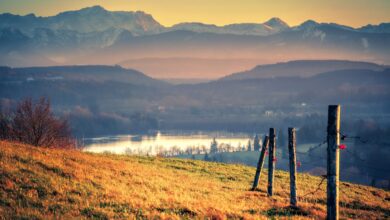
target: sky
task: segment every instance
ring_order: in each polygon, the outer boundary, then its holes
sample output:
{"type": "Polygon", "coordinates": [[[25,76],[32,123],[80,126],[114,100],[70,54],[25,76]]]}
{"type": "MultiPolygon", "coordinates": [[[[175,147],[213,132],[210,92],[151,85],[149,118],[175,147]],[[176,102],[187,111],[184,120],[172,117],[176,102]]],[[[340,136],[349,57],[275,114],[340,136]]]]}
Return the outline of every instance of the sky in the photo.
{"type": "Polygon", "coordinates": [[[109,10],[134,11],[140,10],[153,15],[155,19],[165,26],[170,26],[177,23],[184,22],[200,22],[219,25],[235,23],[261,23],[273,17],[278,17],[291,25],[297,25],[309,19],[315,20],[319,22],[333,22],[351,26],[358,27],[368,24],[377,24],[383,22],[390,22],[390,0],[0,0],[0,13],[10,12],[10,13],[23,15],[31,13],[41,16],[51,16],[63,11],[72,10],[77,10],[88,6],[99,5],[109,10]]]}

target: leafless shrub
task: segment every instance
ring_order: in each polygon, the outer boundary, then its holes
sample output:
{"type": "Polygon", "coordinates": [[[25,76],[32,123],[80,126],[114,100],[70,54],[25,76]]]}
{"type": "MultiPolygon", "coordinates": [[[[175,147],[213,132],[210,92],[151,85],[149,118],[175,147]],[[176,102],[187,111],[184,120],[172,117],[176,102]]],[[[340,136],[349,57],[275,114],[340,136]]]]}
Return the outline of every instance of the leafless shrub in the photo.
{"type": "Polygon", "coordinates": [[[0,138],[5,139],[9,139],[18,141],[36,146],[54,147],[61,148],[70,148],[73,146],[73,142],[71,138],[71,132],[67,120],[56,118],[52,113],[49,100],[45,98],[41,98],[36,102],[29,98],[22,101],[17,105],[15,112],[7,116],[3,114],[0,118],[0,131],[5,135],[1,135],[0,138]]]}

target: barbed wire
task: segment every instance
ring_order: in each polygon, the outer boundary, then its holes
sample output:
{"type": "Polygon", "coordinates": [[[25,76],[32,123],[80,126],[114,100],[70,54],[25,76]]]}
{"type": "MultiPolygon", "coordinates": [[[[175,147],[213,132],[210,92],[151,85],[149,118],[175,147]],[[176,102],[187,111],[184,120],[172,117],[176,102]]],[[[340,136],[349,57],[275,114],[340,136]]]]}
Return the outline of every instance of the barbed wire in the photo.
{"type": "MultiPolygon", "coordinates": [[[[366,167],[379,172],[390,173],[390,169],[380,168],[377,167],[371,164],[366,160],[363,159],[358,155],[354,152],[347,149],[345,149],[345,152],[350,153],[348,154],[355,158],[361,162],[363,162],[365,167],[366,167]]],[[[308,155],[310,159],[317,159],[326,161],[327,159],[326,157],[322,156],[315,155],[311,155],[307,153],[298,153],[308,155]]],[[[311,161],[305,161],[305,163],[306,163],[317,166],[324,166],[324,164],[315,163],[311,161]]],[[[324,168],[326,168],[325,166],[324,168]]],[[[344,170],[343,172],[345,172],[344,170]]]]}
{"type": "Polygon", "coordinates": [[[304,198],[308,196],[308,195],[312,195],[316,193],[321,190],[321,186],[326,179],[327,179],[327,175],[323,175],[321,176],[322,178],[320,182],[315,190],[305,194],[302,196],[300,197],[303,198],[304,198]]]}
{"type": "Polygon", "coordinates": [[[309,148],[308,152],[311,151],[312,151],[318,148],[327,143],[327,139],[325,139],[325,140],[316,145],[309,148]]]}
{"type": "MultiPolygon", "coordinates": [[[[310,153],[327,143],[327,137],[325,140],[311,147],[305,152],[296,152],[297,154],[304,155],[308,155],[309,161],[303,162],[306,164],[310,164],[315,166],[319,166],[326,169],[326,164],[319,164],[320,161],[327,161],[327,158],[324,156],[317,156],[310,153]],[[318,159],[314,163],[311,159],[318,159]]],[[[348,149],[344,146],[340,145],[340,150],[343,150],[354,158],[365,164],[363,166],[368,168],[379,172],[383,172],[387,174],[390,173],[390,169],[379,168],[374,166],[371,166],[367,160],[363,159],[355,152],[348,149]]],[[[359,136],[352,136],[340,133],[341,137],[340,136],[341,141],[348,139],[353,139],[358,141],[363,144],[380,144],[386,146],[390,146],[390,143],[374,141],[367,140],[359,136]]],[[[302,199],[305,199],[306,196],[312,195],[322,190],[321,187],[324,182],[327,178],[327,175],[321,175],[321,179],[315,190],[307,193],[302,196],[298,196],[302,199]]],[[[360,174],[356,174],[351,171],[343,170],[342,172],[350,175],[354,175],[361,176],[360,174]]],[[[345,190],[347,188],[339,186],[339,191],[344,194],[348,194],[345,190]]],[[[299,167],[302,166],[299,160],[299,167]]]]}
{"type": "MultiPolygon", "coordinates": [[[[310,156],[309,158],[313,158],[314,157],[320,159],[325,159],[325,158],[312,155],[310,155],[310,151],[311,152],[314,150],[319,148],[323,145],[327,143],[327,139],[325,139],[325,140],[309,148],[310,149],[306,152],[297,152],[297,154],[302,154],[310,156]]],[[[321,190],[321,186],[326,179],[327,179],[327,175],[321,175],[322,178],[317,186],[315,190],[305,194],[299,198],[303,199],[308,196],[316,193],[321,190]]],[[[307,161],[304,162],[313,165],[318,166],[320,164],[315,164],[310,161],[311,162],[307,161]]],[[[323,167],[323,164],[320,165],[320,166],[323,167]]]]}
{"type": "MultiPolygon", "coordinates": [[[[355,152],[348,149],[344,149],[344,150],[356,159],[360,161],[361,162],[363,162],[365,167],[381,172],[390,172],[390,169],[379,168],[374,165],[370,164],[367,160],[363,159],[355,152]]],[[[327,139],[325,139],[325,140],[309,148],[310,149],[306,152],[297,152],[297,154],[306,155],[308,155],[310,159],[311,158],[324,160],[328,159],[326,157],[310,154],[312,151],[322,146],[327,143],[327,139]]],[[[371,142],[362,138],[359,136],[351,136],[344,134],[340,132],[341,138],[340,137],[341,140],[350,139],[354,139],[360,141],[360,142],[365,144],[370,143],[380,144],[380,142],[371,142]]],[[[308,161],[304,162],[307,163],[308,161]]]]}
{"type": "MultiPolygon", "coordinates": [[[[322,160],[326,162],[327,158],[324,156],[317,155],[311,154],[312,151],[320,147],[326,143],[327,143],[327,139],[323,141],[309,148],[310,149],[306,152],[297,152],[297,155],[306,155],[310,159],[315,159],[318,161],[314,162],[310,160],[311,161],[299,161],[301,165],[299,166],[303,166],[303,162],[305,164],[309,164],[313,166],[319,166],[325,169],[326,169],[326,164],[322,164],[318,162],[322,160]]],[[[364,167],[368,168],[375,171],[385,173],[385,174],[390,173],[390,169],[380,168],[372,164],[371,164],[366,160],[361,158],[357,153],[346,148],[343,150],[356,159],[363,163],[364,163],[364,167]]],[[[355,138],[356,137],[344,135],[344,139],[345,141],[345,137],[355,138]]],[[[343,170],[343,172],[348,172],[345,170],[343,170]]],[[[352,174],[351,172],[348,173],[352,174]]]]}
{"type": "MultiPolygon", "coordinates": [[[[302,199],[306,199],[308,195],[313,195],[318,192],[320,191],[324,191],[321,188],[322,184],[324,183],[327,178],[327,175],[321,175],[321,179],[316,189],[310,192],[303,195],[304,196],[299,196],[301,200],[302,199]]],[[[338,188],[340,193],[342,193],[346,195],[348,195],[348,192],[345,191],[346,188],[348,188],[348,186],[344,186],[340,185],[338,188]]]]}
{"type": "Polygon", "coordinates": [[[343,141],[347,139],[353,139],[357,141],[358,141],[363,144],[379,144],[385,147],[390,147],[390,142],[383,142],[373,141],[366,138],[364,138],[360,136],[352,136],[345,134],[344,134],[340,132],[341,137],[339,138],[343,141]]]}

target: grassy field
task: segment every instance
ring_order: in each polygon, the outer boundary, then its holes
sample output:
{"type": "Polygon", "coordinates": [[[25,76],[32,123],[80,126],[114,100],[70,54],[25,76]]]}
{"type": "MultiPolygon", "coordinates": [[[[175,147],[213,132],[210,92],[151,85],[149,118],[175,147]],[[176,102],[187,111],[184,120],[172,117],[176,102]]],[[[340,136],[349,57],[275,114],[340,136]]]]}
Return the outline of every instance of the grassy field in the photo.
{"type": "MultiPolygon", "coordinates": [[[[266,172],[262,175],[259,189],[253,193],[250,189],[255,169],[247,166],[178,159],[167,159],[156,157],[142,157],[84,153],[74,150],[59,150],[39,148],[8,142],[0,142],[0,218],[9,219],[93,218],[97,219],[126,218],[147,218],[164,219],[193,218],[202,219],[206,217],[217,219],[233,218],[256,219],[276,218],[323,219],[326,215],[326,181],[317,192],[309,194],[316,190],[321,178],[303,174],[298,175],[298,192],[300,200],[298,209],[289,208],[288,174],[277,170],[275,177],[275,194],[272,198],[266,197],[266,172]]],[[[370,187],[341,182],[340,201],[341,199],[341,218],[372,219],[390,219],[390,192],[370,187]]]]}

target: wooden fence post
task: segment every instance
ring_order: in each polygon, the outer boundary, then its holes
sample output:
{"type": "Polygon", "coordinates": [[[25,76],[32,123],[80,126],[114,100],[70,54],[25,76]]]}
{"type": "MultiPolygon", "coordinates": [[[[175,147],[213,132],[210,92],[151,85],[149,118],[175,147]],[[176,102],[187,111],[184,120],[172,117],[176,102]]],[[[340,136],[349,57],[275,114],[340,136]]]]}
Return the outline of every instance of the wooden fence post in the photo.
{"type": "Polygon", "coordinates": [[[276,156],[276,139],[275,130],[274,128],[270,128],[269,133],[269,146],[270,144],[269,151],[269,156],[268,175],[268,196],[272,196],[273,194],[273,188],[274,172],[276,160],[275,154],[276,156]]]}
{"type": "Polygon", "coordinates": [[[295,207],[297,206],[297,202],[296,183],[296,132],[295,128],[288,128],[288,138],[289,160],[290,180],[290,205],[295,207]]]}
{"type": "Polygon", "coordinates": [[[265,153],[268,148],[269,142],[269,137],[267,136],[265,136],[263,143],[263,147],[262,147],[259,159],[257,166],[256,172],[252,188],[252,190],[255,190],[257,188],[261,174],[262,169],[264,162],[265,157],[265,153]]]}
{"type": "Polygon", "coordinates": [[[340,128],[340,105],[330,105],[328,109],[328,113],[327,142],[328,143],[327,150],[327,220],[337,220],[339,217],[339,150],[340,136],[339,132],[340,128]]]}

